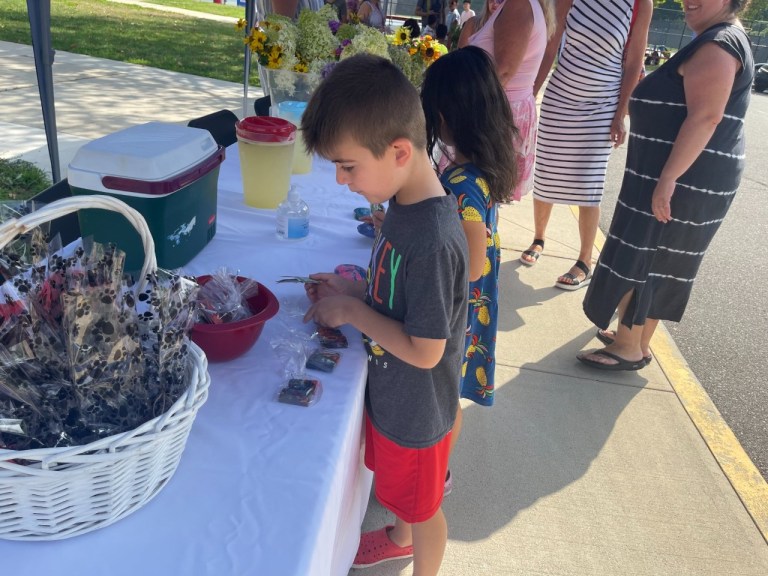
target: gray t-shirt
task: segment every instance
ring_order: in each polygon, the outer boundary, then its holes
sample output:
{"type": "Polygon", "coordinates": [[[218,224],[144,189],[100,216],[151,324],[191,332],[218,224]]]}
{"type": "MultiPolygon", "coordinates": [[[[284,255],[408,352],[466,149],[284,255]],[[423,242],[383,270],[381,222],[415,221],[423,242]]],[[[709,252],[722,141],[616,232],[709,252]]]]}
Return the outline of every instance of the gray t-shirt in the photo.
{"type": "Polygon", "coordinates": [[[458,392],[466,322],[468,279],[468,251],[466,238],[460,223],[455,196],[450,194],[409,205],[398,205],[394,198],[390,200],[386,218],[372,251],[365,300],[376,311],[402,322],[407,334],[421,338],[446,339],[445,352],[438,365],[429,370],[416,367],[397,358],[363,335],[369,355],[366,407],[372,423],[380,433],[397,444],[408,448],[423,448],[436,444],[452,428],[458,404],[458,392]]]}

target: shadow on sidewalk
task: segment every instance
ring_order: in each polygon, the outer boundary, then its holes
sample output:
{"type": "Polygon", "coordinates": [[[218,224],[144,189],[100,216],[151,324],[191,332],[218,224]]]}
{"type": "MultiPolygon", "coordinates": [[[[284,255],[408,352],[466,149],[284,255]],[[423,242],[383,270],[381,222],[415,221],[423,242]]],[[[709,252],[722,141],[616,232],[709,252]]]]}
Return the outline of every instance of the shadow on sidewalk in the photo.
{"type": "Polygon", "coordinates": [[[499,287],[500,292],[499,315],[497,329],[498,333],[511,332],[525,325],[525,321],[520,314],[521,310],[539,306],[556,297],[564,295],[563,291],[550,286],[544,287],[536,287],[526,284],[521,277],[522,274],[527,274],[534,271],[522,264],[519,260],[502,261],[499,270],[499,287]]]}
{"type": "MultiPolygon", "coordinates": [[[[574,376],[565,376],[538,371],[538,362],[517,368],[497,366],[496,378],[497,386],[495,405],[489,410],[473,404],[464,409],[464,427],[451,464],[455,489],[444,505],[449,521],[450,540],[473,541],[488,538],[534,504],[561,491],[583,477],[602,450],[624,409],[642,389],[642,385],[619,386],[582,377],[578,366],[574,366],[574,376]]],[[[577,347],[586,335],[580,335],[570,343],[577,347]]],[[[640,385],[644,379],[636,374],[629,377],[640,385]]],[[[550,362],[562,353],[556,350],[547,358],[550,362]]],[[[559,504],[553,504],[553,516],[557,516],[559,504]]]]}

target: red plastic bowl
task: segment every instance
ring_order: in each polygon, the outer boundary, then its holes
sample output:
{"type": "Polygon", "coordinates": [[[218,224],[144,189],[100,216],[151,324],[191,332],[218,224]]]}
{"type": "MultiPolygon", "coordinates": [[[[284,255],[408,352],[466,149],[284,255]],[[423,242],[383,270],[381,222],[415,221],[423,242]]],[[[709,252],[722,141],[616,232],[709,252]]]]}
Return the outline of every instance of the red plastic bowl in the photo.
{"type": "MultiPolygon", "coordinates": [[[[193,327],[190,334],[191,338],[205,353],[210,362],[219,362],[231,360],[240,356],[249,350],[258,339],[263,329],[265,322],[277,314],[279,307],[278,301],[274,294],[258,282],[258,294],[248,299],[247,303],[254,316],[238,321],[221,324],[196,323],[193,327]]],[[[197,277],[197,281],[201,286],[212,278],[206,275],[197,277]]],[[[238,281],[243,282],[246,278],[238,276],[238,281]]]]}

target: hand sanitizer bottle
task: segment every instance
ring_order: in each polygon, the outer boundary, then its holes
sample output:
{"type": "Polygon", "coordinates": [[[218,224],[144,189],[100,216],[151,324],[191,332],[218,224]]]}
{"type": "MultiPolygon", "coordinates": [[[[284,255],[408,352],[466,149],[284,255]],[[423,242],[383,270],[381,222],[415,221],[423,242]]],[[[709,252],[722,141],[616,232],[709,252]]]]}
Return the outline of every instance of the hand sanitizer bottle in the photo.
{"type": "Polygon", "coordinates": [[[303,239],[308,235],[309,229],[309,207],[300,197],[298,191],[295,186],[291,186],[289,190],[287,198],[279,205],[276,211],[276,233],[279,238],[285,240],[299,240],[303,239]]]}

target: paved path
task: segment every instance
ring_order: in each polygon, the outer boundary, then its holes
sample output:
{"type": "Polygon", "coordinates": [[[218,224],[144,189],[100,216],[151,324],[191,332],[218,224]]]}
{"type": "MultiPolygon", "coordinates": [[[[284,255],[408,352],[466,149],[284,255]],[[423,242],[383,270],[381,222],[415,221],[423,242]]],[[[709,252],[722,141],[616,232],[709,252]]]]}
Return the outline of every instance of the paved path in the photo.
{"type": "Polygon", "coordinates": [[[151,3],[138,0],[108,0],[111,2],[126,4],[133,4],[139,6],[156,10],[181,14],[192,17],[213,20],[222,22],[233,23],[237,22],[238,18],[204,12],[200,12],[177,7],[151,3]]]}

